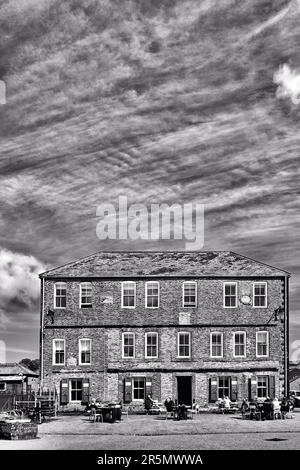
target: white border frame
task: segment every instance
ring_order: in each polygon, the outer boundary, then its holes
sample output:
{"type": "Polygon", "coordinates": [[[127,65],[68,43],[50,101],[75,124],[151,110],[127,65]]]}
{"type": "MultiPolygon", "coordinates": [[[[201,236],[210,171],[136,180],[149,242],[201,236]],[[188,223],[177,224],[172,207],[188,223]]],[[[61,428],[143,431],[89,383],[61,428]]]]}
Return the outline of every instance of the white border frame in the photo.
{"type": "Polygon", "coordinates": [[[90,338],[79,338],[78,343],[78,349],[79,353],[78,364],[83,366],[87,365],[91,365],[92,363],[92,339],[90,338]],[[83,341],[89,341],[90,343],[90,362],[88,363],[82,363],[81,360],[81,341],[85,340],[83,341]]]}
{"type": "Polygon", "coordinates": [[[122,359],[135,359],[136,348],[135,347],[135,334],[134,332],[126,331],[127,332],[122,332],[122,359]],[[133,344],[133,356],[124,356],[124,335],[127,334],[132,335],[134,339],[133,344]]]}
{"type": "Polygon", "coordinates": [[[269,331],[265,330],[260,330],[262,331],[256,331],[256,357],[262,357],[264,358],[269,357],[269,331]],[[267,335],[267,354],[265,355],[259,355],[258,352],[258,340],[257,342],[258,334],[260,333],[266,333],[267,335]]]}
{"type": "Polygon", "coordinates": [[[65,365],[66,357],[66,340],[63,338],[56,338],[52,340],[52,365],[55,366],[63,366],[65,365]],[[64,362],[58,364],[54,362],[55,358],[55,352],[54,345],[55,341],[63,341],[64,343],[64,362]]]}
{"type": "Polygon", "coordinates": [[[149,281],[145,282],[145,308],[150,309],[156,309],[160,307],[160,285],[159,281],[149,281]],[[148,297],[147,290],[147,285],[150,284],[157,284],[158,288],[158,306],[156,307],[151,307],[147,306],[147,301],[148,297]]]}
{"type": "Polygon", "coordinates": [[[190,359],[191,357],[191,332],[189,331],[181,331],[177,332],[177,358],[180,359],[190,359]],[[179,353],[179,347],[180,345],[179,338],[181,334],[188,334],[189,336],[189,356],[180,356],[179,353]]]}
{"type": "Polygon", "coordinates": [[[212,331],[214,332],[210,332],[210,358],[223,358],[224,356],[224,350],[223,348],[224,344],[223,337],[224,333],[219,331],[212,331]],[[221,356],[213,356],[212,353],[212,335],[217,335],[215,334],[221,335],[221,348],[222,352],[221,356]]]}
{"type": "Polygon", "coordinates": [[[266,281],[255,281],[257,282],[253,282],[252,291],[252,298],[253,296],[252,307],[255,308],[267,308],[268,306],[268,285],[266,281]],[[265,305],[263,306],[256,306],[254,305],[255,301],[255,294],[254,296],[255,289],[255,285],[259,285],[257,284],[264,285],[265,285],[265,305]]]}
{"type": "Polygon", "coordinates": [[[233,357],[238,358],[245,358],[247,355],[247,338],[246,331],[235,331],[231,334],[233,334],[233,357]],[[243,355],[236,355],[235,352],[235,335],[237,334],[243,334],[245,339],[244,344],[244,348],[245,354],[243,355]]]}
{"type": "Polygon", "coordinates": [[[223,284],[223,308],[237,308],[238,306],[238,287],[237,282],[233,281],[234,282],[228,281],[224,281],[223,284]],[[227,285],[235,285],[236,292],[235,297],[235,306],[226,306],[225,303],[225,286],[227,285]]]}
{"type": "MultiPolygon", "coordinates": [[[[83,309],[88,308],[92,308],[93,303],[89,304],[83,304],[86,307],[82,307],[82,302],[81,303],[82,295],[82,285],[85,284],[89,284],[91,287],[91,291],[92,289],[92,283],[88,281],[84,281],[86,282],[81,282],[79,285],[80,288],[79,293],[79,308],[83,309]]],[[[91,297],[93,297],[92,294],[91,297]]]]}
{"type": "Polygon", "coordinates": [[[57,307],[56,304],[56,286],[59,284],[65,284],[66,288],[66,306],[67,304],[67,283],[63,281],[59,281],[54,283],[54,292],[53,303],[53,307],[56,309],[64,309],[67,307],[57,307]]]}
{"type": "Polygon", "coordinates": [[[136,307],[136,282],[134,281],[123,281],[121,284],[121,308],[130,309],[135,309],[136,307]],[[134,284],[134,306],[125,306],[123,305],[124,291],[124,284],[127,284],[130,283],[134,284]]]}
{"type": "Polygon", "coordinates": [[[138,403],[144,403],[144,401],[145,399],[138,399],[134,398],[134,380],[141,379],[145,380],[144,381],[144,391],[145,397],[146,399],[146,383],[147,379],[146,376],[144,376],[138,375],[140,376],[135,376],[131,378],[131,398],[133,402],[138,403]]]}
{"type": "Polygon", "coordinates": [[[198,303],[197,288],[197,282],[195,281],[184,281],[182,284],[182,308],[197,308],[198,303]],[[195,305],[193,306],[189,305],[185,306],[184,303],[184,288],[185,284],[191,284],[195,285],[195,305]]]}
{"type": "Polygon", "coordinates": [[[145,332],[145,358],[150,359],[158,358],[158,332],[153,331],[149,332],[145,332]],[[148,356],[147,353],[147,336],[151,334],[156,336],[156,340],[157,354],[156,356],[148,356]]]}

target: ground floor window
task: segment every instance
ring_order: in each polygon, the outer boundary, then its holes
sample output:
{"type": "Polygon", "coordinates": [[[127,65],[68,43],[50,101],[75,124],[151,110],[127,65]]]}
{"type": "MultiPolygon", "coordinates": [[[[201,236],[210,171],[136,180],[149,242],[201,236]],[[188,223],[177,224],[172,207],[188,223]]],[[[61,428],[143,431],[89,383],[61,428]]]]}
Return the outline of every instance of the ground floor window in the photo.
{"type": "Polygon", "coordinates": [[[230,392],[230,377],[219,377],[218,380],[218,398],[222,398],[226,396],[230,397],[231,393],[230,392]]]}
{"type": "Polygon", "coordinates": [[[257,379],[257,394],[258,398],[265,398],[269,395],[268,388],[268,377],[266,376],[258,376],[257,379]]]}
{"type": "Polygon", "coordinates": [[[82,397],[83,387],[82,379],[71,379],[70,382],[70,401],[82,401],[82,397]]]}
{"type": "Polygon", "coordinates": [[[145,378],[133,378],[132,383],[132,396],[133,400],[144,400],[145,398],[145,378]]]}
{"type": "Polygon", "coordinates": [[[6,384],[7,383],[4,382],[0,383],[0,391],[6,391],[6,384]]]}

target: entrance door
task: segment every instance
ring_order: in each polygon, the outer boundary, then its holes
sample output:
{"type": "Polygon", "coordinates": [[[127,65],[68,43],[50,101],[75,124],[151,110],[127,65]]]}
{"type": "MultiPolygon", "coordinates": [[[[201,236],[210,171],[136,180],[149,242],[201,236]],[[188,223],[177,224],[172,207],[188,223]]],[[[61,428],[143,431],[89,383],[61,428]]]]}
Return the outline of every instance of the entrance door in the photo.
{"type": "Polygon", "coordinates": [[[192,377],[190,376],[180,376],[182,377],[177,377],[177,383],[178,401],[178,405],[183,404],[191,406],[192,404],[192,377]]]}

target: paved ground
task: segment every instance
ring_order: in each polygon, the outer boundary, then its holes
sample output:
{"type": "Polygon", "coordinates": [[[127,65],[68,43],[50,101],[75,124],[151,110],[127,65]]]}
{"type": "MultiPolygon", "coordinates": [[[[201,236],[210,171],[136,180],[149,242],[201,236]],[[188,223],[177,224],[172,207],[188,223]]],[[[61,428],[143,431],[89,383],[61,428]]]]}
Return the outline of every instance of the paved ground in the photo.
{"type": "Polygon", "coordinates": [[[237,415],[201,414],[192,420],[182,421],[166,420],[159,416],[130,416],[119,423],[93,423],[83,416],[61,416],[48,422],[39,425],[38,438],[34,440],[22,441],[0,441],[0,451],[6,449],[29,449],[66,450],[70,449],[117,450],[164,450],[200,450],[255,449],[259,450],[278,449],[300,449],[300,408],[294,412],[294,419],[256,422],[242,419],[237,415]]]}

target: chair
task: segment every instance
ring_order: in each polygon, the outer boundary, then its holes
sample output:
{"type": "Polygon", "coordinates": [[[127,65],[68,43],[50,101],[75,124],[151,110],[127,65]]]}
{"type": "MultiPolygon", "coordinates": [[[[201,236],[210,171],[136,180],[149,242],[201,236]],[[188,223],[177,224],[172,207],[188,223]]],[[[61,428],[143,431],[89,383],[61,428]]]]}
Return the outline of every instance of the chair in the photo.
{"type": "Polygon", "coordinates": [[[101,412],[95,408],[92,408],[90,416],[90,419],[94,422],[99,421],[103,422],[103,416],[101,412]]]}
{"type": "Polygon", "coordinates": [[[280,419],[282,418],[282,414],[280,408],[281,407],[275,407],[272,411],[272,419],[280,419]]]}
{"type": "Polygon", "coordinates": [[[166,411],[166,420],[168,419],[168,415],[169,416],[173,418],[175,417],[175,413],[174,411],[170,411],[166,410],[165,413],[166,411]]]}
{"type": "Polygon", "coordinates": [[[199,405],[195,403],[193,403],[192,408],[187,410],[187,417],[191,419],[193,419],[193,416],[198,414],[199,412],[199,405]]]}
{"type": "Polygon", "coordinates": [[[129,408],[129,406],[124,406],[126,407],[122,407],[121,410],[121,418],[123,415],[127,417],[128,420],[129,408]]]}
{"type": "Polygon", "coordinates": [[[250,404],[249,407],[249,419],[252,419],[261,420],[261,411],[258,410],[255,404],[250,404]]]}

